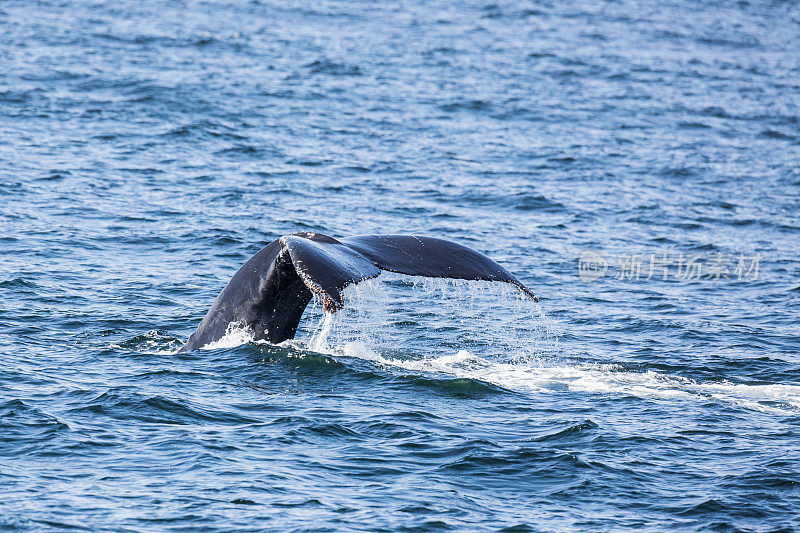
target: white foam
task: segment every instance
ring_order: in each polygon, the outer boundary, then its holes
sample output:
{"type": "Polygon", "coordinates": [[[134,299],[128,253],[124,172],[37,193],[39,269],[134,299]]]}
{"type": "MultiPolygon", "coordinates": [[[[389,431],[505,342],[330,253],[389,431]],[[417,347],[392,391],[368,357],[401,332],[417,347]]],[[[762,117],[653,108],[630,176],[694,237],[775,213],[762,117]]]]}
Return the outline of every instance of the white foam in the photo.
{"type": "Polygon", "coordinates": [[[326,311],[323,316],[320,324],[308,343],[308,349],[313,351],[322,352],[328,350],[327,342],[334,320],[334,314],[326,311]]]}
{"type": "Polygon", "coordinates": [[[582,363],[571,365],[535,366],[511,362],[493,362],[464,350],[460,350],[454,355],[414,360],[385,357],[371,349],[362,342],[351,342],[331,350],[327,353],[350,356],[414,372],[445,374],[458,378],[467,378],[494,384],[510,390],[543,392],[568,391],[589,394],[612,394],[616,396],[630,395],[641,398],[700,401],[715,400],[732,404],[748,409],[775,414],[796,414],[796,410],[800,410],[800,386],[779,384],[759,385],[736,384],[727,382],[711,383],[701,383],[688,378],[651,371],[637,372],[625,371],[618,365],[582,363]],[[768,405],[763,402],[773,403],[779,405],[768,405]]]}
{"type": "Polygon", "coordinates": [[[218,349],[231,348],[248,343],[253,342],[255,338],[254,334],[244,322],[235,322],[228,324],[224,337],[205,345],[201,349],[207,350],[210,349],[218,349]]]}
{"type": "MultiPolygon", "coordinates": [[[[151,330],[141,336],[126,342],[128,344],[135,340],[135,349],[137,353],[152,355],[175,355],[182,344],[175,339],[168,339],[156,330],[151,330]]],[[[130,350],[131,347],[124,344],[110,343],[108,347],[115,350],[130,350]]]]}

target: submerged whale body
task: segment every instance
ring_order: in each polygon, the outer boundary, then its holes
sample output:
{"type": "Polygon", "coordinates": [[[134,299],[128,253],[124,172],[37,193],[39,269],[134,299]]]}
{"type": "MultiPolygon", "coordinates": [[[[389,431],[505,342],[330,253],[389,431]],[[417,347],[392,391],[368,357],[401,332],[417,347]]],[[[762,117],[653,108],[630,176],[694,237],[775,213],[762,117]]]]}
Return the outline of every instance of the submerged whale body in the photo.
{"type": "Polygon", "coordinates": [[[238,323],[247,327],[256,338],[278,343],[294,337],[303,312],[315,294],[322,300],[324,311],[335,312],[343,307],[342,291],[346,286],[377,276],[384,270],[408,275],[507,282],[514,285],[531,298],[536,299],[532,291],[506,270],[483,254],[464,246],[438,238],[402,235],[369,235],[338,239],[316,233],[303,232],[282,237],[272,242],[254,255],[238,270],[215,300],[205,317],[180,351],[196,349],[223,338],[230,323],[238,323]]]}

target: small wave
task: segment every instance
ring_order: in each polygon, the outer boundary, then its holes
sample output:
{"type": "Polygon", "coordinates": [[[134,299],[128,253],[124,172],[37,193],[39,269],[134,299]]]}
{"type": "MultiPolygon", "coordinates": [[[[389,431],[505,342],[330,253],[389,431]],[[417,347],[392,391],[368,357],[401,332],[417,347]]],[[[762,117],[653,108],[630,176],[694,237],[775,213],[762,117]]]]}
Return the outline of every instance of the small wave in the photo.
{"type": "Polygon", "coordinates": [[[449,113],[464,111],[484,111],[491,110],[492,104],[484,100],[474,99],[475,100],[457,101],[450,102],[439,106],[442,111],[449,113]]]}
{"type": "MultiPolygon", "coordinates": [[[[19,399],[13,399],[0,405],[0,442],[5,446],[15,445],[20,446],[34,445],[48,439],[53,438],[65,431],[70,429],[68,425],[52,415],[19,399]]],[[[4,451],[0,455],[8,455],[4,451]]]]}
{"type": "Polygon", "coordinates": [[[353,65],[335,62],[328,59],[320,59],[311,62],[305,65],[312,74],[324,74],[334,76],[358,76],[362,74],[361,68],[357,65],[353,65]]]}
{"type": "Polygon", "coordinates": [[[213,155],[239,160],[245,160],[255,158],[260,158],[277,155],[281,155],[276,148],[255,146],[248,144],[239,143],[224,149],[218,150],[213,155]]]}
{"type": "Polygon", "coordinates": [[[559,202],[547,198],[541,195],[522,194],[517,197],[514,204],[515,209],[523,211],[547,211],[552,212],[565,210],[565,206],[559,202]]]}
{"type": "Polygon", "coordinates": [[[183,398],[174,399],[159,395],[149,396],[138,392],[131,387],[117,387],[110,389],[91,400],[85,405],[69,410],[74,414],[86,413],[93,417],[102,416],[119,420],[137,420],[145,423],[172,424],[182,425],[202,423],[227,425],[250,424],[259,422],[258,420],[236,414],[228,409],[214,409],[208,406],[195,404],[183,398]]]}
{"type": "Polygon", "coordinates": [[[771,129],[766,129],[759,134],[760,137],[772,139],[785,140],[795,140],[795,137],[791,135],[778,131],[771,129]]]}
{"type": "Polygon", "coordinates": [[[586,434],[599,427],[597,424],[590,420],[585,420],[578,424],[572,425],[556,432],[547,434],[534,438],[533,441],[538,442],[558,441],[572,438],[585,436],[586,434]]]}
{"type": "Polygon", "coordinates": [[[38,286],[34,283],[25,279],[19,277],[11,279],[8,280],[0,281],[0,287],[6,288],[23,289],[19,292],[32,292],[24,289],[34,289],[38,286]]]}
{"type": "Polygon", "coordinates": [[[711,126],[705,123],[696,121],[682,121],[678,123],[678,127],[685,129],[711,129],[711,126]]]}

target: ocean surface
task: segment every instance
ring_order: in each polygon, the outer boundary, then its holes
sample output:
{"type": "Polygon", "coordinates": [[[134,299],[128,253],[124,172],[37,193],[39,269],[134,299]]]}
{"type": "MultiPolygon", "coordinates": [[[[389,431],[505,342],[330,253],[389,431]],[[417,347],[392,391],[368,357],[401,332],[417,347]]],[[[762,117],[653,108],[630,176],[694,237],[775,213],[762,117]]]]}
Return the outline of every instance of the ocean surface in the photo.
{"type": "Polygon", "coordinates": [[[153,531],[795,531],[800,527],[800,9],[795,1],[489,1],[75,1],[3,0],[0,14],[0,530],[153,531]],[[299,230],[338,236],[404,232],[446,238],[479,250],[510,270],[541,297],[537,305],[500,283],[436,281],[390,274],[346,290],[347,309],[329,318],[311,304],[296,339],[277,346],[255,341],[239,328],[206,349],[176,354],[239,265],[269,241],[299,230]]]}

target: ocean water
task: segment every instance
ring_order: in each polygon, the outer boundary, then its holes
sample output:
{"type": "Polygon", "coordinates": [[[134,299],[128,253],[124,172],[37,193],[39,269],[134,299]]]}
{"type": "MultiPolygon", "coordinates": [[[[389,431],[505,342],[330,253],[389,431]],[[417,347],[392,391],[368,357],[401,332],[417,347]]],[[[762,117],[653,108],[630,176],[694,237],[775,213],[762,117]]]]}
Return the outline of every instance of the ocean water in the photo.
{"type": "Polygon", "coordinates": [[[800,529],[800,221],[800,9],[792,1],[484,1],[374,3],[355,1],[2,1],[0,11],[0,529],[118,531],[606,531],[612,530],[789,531],[800,529]],[[538,306],[495,284],[385,276],[347,290],[347,309],[328,318],[312,303],[297,338],[278,346],[255,342],[238,328],[207,349],[176,354],[229,278],[249,256],[280,235],[308,229],[337,237],[375,233],[412,233],[446,238],[480,250],[507,268],[541,296],[538,306]]]}

